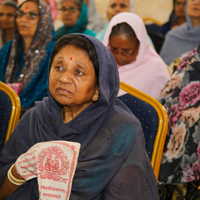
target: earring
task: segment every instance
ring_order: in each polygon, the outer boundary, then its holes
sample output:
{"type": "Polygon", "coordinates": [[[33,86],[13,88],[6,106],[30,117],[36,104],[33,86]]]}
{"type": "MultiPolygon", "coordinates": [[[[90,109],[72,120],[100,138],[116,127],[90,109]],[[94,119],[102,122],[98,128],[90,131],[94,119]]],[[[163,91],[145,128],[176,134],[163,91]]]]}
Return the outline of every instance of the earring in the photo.
{"type": "Polygon", "coordinates": [[[99,98],[98,94],[97,96],[96,94],[93,98],[93,101],[97,101],[99,98]]]}

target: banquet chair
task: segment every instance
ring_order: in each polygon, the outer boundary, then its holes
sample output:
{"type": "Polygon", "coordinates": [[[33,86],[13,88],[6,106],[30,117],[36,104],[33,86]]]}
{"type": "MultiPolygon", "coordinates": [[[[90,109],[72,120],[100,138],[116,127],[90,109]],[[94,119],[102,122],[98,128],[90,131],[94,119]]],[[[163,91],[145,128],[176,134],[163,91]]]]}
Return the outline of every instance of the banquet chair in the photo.
{"type": "Polygon", "coordinates": [[[159,26],[162,26],[163,24],[163,23],[151,17],[147,17],[142,19],[144,23],[147,22],[151,22],[159,26]]]}
{"type": "Polygon", "coordinates": [[[163,106],[154,98],[128,85],[122,82],[120,82],[120,89],[121,89],[128,93],[122,96],[118,97],[132,112],[139,120],[141,123],[145,139],[147,152],[151,161],[152,166],[157,180],[158,180],[159,171],[160,167],[163,150],[168,126],[168,119],[167,114],[163,106]]]}
{"type": "Polygon", "coordinates": [[[20,100],[18,96],[15,91],[4,83],[0,81],[0,152],[3,147],[4,144],[6,143],[15,127],[19,119],[20,115],[21,107],[20,100]]]}

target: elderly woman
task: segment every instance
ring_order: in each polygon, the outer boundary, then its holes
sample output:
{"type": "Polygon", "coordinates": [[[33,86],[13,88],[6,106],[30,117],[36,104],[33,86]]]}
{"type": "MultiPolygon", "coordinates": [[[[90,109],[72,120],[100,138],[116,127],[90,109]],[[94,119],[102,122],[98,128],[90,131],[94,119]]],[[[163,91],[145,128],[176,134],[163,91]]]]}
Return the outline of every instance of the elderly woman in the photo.
{"type": "Polygon", "coordinates": [[[41,100],[45,96],[47,96],[47,85],[48,65],[50,56],[55,43],[52,39],[53,24],[52,21],[49,8],[45,2],[41,1],[28,0],[23,3],[17,10],[16,15],[16,21],[17,27],[16,27],[14,39],[7,43],[3,46],[0,52],[1,61],[0,62],[0,80],[8,84],[19,92],[19,96],[21,101],[22,108],[26,109],[34,105],[35,100],[41,100]]]}
{"type": "Polygon", "coordinates": [[[88,14],[87,7],[84,1],[82,0],[63,0],[61,4],[61,9],[60,7],[61,12],[61,16],[64,24],[61,28],[59,28],[54,37],[54,40],[58,40],[61,37],[67,34],[72,33],[81,33],[92,36],[95,36],[96,34],[95,32],[86,28],[88,23],[88,19],[87,18],[88,14]]]}
{"type": "MultiPolygon", "coordinates": [[[[104,45],[108,47],[114,56],[118,65],[120,81],[124,82],[142,91],[155,98],[157,97],[164,86],[170,77],[167,68],[165,64],[160,57],[150,46],[148,42],[147,33],[143,22],[140,17],[133,13],[128,12],[124,12],[116,15],[112,19],[109,24],[108,28],[103,41],[104,45]]],[[[120,89],[118,96],[122,96],[126,93],[120,89]]]]}
{"type": "Polygon", "coordinates": [[[189,0],[187,1],[187,5],[186,18],[187,22],[183,24],[183,25],[172,30],[167,33],[169,34],[167,34],[162,48],[160,54],[163,59],[167,65],[170,65],[174,60],[175,59],[179,57],[184,53],[190,51],[195,48],[198,44],[200,40],[200,33],[199,35],[200,29],[200,1],[196,0],[189,0]]]}
{"type": "Polygon", "coordinates": [[[13,38],[14,34],[14,15],[17,7],[15,2],[11,1],[5,1],[0,4],[0,48],[7,42],[11,40],[13,38]]]}
{"type": "MultiPolygon", "coordinates": [[[[49,96],[44,98],[42,102],[37,102],[35,107],[30,110],[22,117],[2,152],[0,160],[0,199],[5,198],[9,195],[9,199],[22,199],[23,196],[27,199],[39,199],[38,185],[36,177],[19,186],[12,184],[6,175],[12,164],[16,162],[17,158],[23,157],[23,153],[27,152],[33,145],[40,146],[41,142],[49,143],[56,140],[75,142],[81,144],[77,165],[72,183],[70,199],[91,200],[98,199],[117,199],[121,200],[128,199],[144,199],[158,200],[158,196],[157,185],[149,159],[144,146],[144,139],[140,123],[138,121],[120,100],[116,99],[119,88],[119,82],[118,71],[114,57],[106,47],[96,39],[90,36],[75,34],[71,34],[61,38],[56,44],[52,53],[49,72],[49,96]]],[[[16,171],[16,167],[13,166],[11,172],[17,181],[23,181],[21,176],[16,171]]],[[[36,168],[34,174],[38,174],[36,168]]],[[[50,176],[47,172],[46,177],[50,176]]],[[[44,193],[40,193],[41,197],[44,193]]]]}

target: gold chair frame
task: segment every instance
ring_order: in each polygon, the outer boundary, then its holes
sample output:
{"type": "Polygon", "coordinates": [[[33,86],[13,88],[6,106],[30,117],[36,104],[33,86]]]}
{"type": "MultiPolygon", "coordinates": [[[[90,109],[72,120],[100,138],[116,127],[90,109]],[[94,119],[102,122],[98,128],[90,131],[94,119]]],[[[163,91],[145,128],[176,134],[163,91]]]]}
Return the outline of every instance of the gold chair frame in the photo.
{"type": "Polygon", "coordinates": [[[12,108],[10,116],[9,123],[7,129],[6,135],[5,142],[6,143],[14,129],[20,117],[21,107],[20,99],[19,98],[15,91],[4,83],[0,81],[0,90],[1,90],[6,93],[9,97],[11,101],[12,105],[12,108]]]}
{"type": "Polygon", "coordinates": [[[159,121],[158,130],[155,140],[154,145],[152,157],[151,162],[151,164],[153,168],[156,179],[157,181],[158,179],[158,178],[160,167],[162,156],[164,146],[168,128],[168,117],[166,112],[164,108],[161,103],[154,98],[132,87],[126,84],[127,83],[120,82],[120,89],[121,89],[130,94],[146,102],[152,106],[157,112],[159,121]]]}
{"type": "Polygon", "coordinates": [[[163,24],[163,23],[155,19],[150,17],[147,17],[142,19],[144,23],[148,21],[150,21],[154,23],[159,26],[162,26],[163,24]]]}

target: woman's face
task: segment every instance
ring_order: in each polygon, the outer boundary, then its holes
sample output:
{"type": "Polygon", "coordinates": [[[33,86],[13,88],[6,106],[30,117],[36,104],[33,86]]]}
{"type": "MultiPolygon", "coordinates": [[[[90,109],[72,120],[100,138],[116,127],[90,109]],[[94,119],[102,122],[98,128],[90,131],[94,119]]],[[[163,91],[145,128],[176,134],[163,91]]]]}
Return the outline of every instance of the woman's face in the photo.
{"type": "Polygon", "coordinates": [[[107,13],[109,22],[112,18],[113,17],[117,14],[123,12],[130,12],[130,5],[129,0],[110,0],[110,1],[107,13]]]}
{"type": "Polygon", "coordinates": [[[96,96],[98,93],[98,85],[97,87],[95,72],[93,64],[89,58],[89,57],[85,51],[72,46],[67,45],[60,50],[55,56],[51,66],[49,81],[49,88],[52,95],[55,100],[62,105],[68,107],[72,108],[79,109],[85,108],[91,104],[92,104],[93,100],[95,101],[96,96]]]}
{"type": "Polygon", "coordinates": [[[195,18],[200,18],[200,1],[196,0],[188,0],[188,6],[187,11],[189,16],[195,18]]]}
{"type": "Polygon", "coordinates": [[[63,22],[66,26],[71,27],[76,24],[76,23],[78,20],[80,14],[81,8],[79,7],[78,6],[73,0],[67,0],[63,2],[61,6],[61,15],[63,22]]]}
{"type": "Polygon", "coordinates": [[[129,38],[124,35],[118,35],[111,37],[109,41],[109,48],[115,58],[118,65],[119,66],[123,66],[131,63],[136,60],[138,54],[139,48],[139,41],[135,38],[129,38]]]}
{"type": "Polygon", "coordinates": [[[2,5],[0,7],[0,27],[3,29],[14,29],[14,24],[15,16],[14,18],[15,11],[16,9],[14,7],[2,5]]]}
{"type": "Polygon", "coordinates": [[[176,0],[175,3],[175,8],[174,6],[175,14],[178,18],[179,17],[185,17],[185,8],[187,0],[176,0]]]}
{"type": "Polygon", "coordinates": [[[24,3],[18,12],[18,15],[16,19],[17,25],[18,30],[20,35],[23,37],[32,37],[34,36],[38,25],[39,19],[39,12],[37,3],[32,1],[27,1],[29,2],[24,3]]]}

